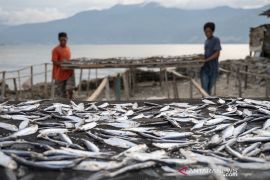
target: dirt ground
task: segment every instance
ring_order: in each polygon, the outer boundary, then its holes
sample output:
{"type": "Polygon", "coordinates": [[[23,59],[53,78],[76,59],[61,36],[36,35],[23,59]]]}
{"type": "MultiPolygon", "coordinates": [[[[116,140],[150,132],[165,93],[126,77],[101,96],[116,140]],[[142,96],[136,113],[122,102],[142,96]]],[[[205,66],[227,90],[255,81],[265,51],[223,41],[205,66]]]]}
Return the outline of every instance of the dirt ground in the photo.
{"type": "MultiPolygon", "coordinates": [[[[167,99],[174,99],[173,85],[173,81],[169,81],[167,86],[165,82],[161,87],[159,82],[155,81],[150,82],[142,82],[137,84],[134,95],[129,98],[131,100],[144,100],[167,99]]],[[[221,74],[218,79],[216,85],[216,92],[214,95],[214,87],[212,91],[212,96],[229,97],[239,97],[238,87],[238,83],[237,79],[233,77],[229,78],[228,85],[227,82],[227,75],[221,74]]],[[[253,83],[255,79],[248,79],[247,89],[244,86],[244,82],[242,82],[242,97],[257,98],[265,98],[266,91],[265,84],[261,83],[253,83]]],[[[177,83],[178,94],[179,98],[188,99],[190,98],[190,81],[186,80],[178,80],[177,83]]],[[[202,96],[197,89],[193,85],[192,90],[192,98],[201,98],[202,96]]],[[[115,100],[114,92],[112,90],[111,93],[110,100],[115,100]]],[[[122,91],[122,100],[127,100],[122,89],[122,91]]],[[[200,84],[200,78],[195,78],[198,83],[200,84]]],[[[103,95],[102,100],[106,100],[103,95]]]]}

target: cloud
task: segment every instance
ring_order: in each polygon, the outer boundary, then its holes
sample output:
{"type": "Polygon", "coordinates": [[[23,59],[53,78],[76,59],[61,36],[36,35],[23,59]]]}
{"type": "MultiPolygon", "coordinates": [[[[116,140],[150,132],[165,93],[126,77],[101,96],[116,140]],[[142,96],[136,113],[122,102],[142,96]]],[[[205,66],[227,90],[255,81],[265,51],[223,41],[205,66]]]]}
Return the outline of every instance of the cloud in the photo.
{"type": "Polygon", "coordinates": [[[64,13],[60,12],[55,8],[46,8],[41,10],[39,9],[26,8],[21,10],[16,10],[10,11],[0,8],[0,22],[2,22],[2,24],[14,25],[19,24],[30,23],[41,22],[45,22],[57,19],[60,19],[66,17],[68,16],[64,13]]]}
{"type": "Polygon", "coordinates": [[[0,23],[3,22],[7,24],[19,24],[37,22],[43,22],[62,18],[74,15],[76,13],[87,10],[96,9],[106,9],[118,4],[137,4],[155,2],[160,4],[166,7],[175,7],[183,9],[200,9],[211,8],[219,6],[228,6],[238,8],[256,8],[264,6],[270,4],[270,0],[14,0],[10,1],[4,0],[0,0],[0,15],[0,23]]]}

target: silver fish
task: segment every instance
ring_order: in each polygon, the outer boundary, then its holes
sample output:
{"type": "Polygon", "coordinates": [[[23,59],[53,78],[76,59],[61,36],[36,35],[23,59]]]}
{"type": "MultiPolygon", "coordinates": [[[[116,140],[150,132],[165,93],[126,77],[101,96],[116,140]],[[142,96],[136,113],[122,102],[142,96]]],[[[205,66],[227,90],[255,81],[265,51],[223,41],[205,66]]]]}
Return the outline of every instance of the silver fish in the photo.
{"type": "Polygon", "coordinates": [[[32,126],[22,129],[18,131],[11,135],[9,136],[14,137],[18,137],[30,135],[36,133],[38,130],[38,125],[32,125],[32,126]]]}
{"type": "Polygon", "coordinates": [[[0,122],[0,128],[1,128],[11,131],[18,131],[18,128],[14,125],[6,123],[0,122]]]}
{"type": "Polygon", "coordinates": [[[51,129],[47,129],[39,130],[39,133],[44,136],[46,136],[50,134],[59,134],[68,132],[68,129],[60,128],[49,128],[51,129]]]}
{"type": "Polygon", "coordinates": [[[25,120],[21,122],[19,126],[19,128],[20,130],[25,128],[29,125],[30,121],[31,120],[25,120]]]}
{"type": "Polygon", "coordinates": [[[122,167],[125,163],[114,161],[101,161],[89,160],[85,160],[81,162],[73,168],[74,170],[87,171],[95,171],[106,170],[110,170],[122,167]]]}
{"type": "Polygon", "coordinates": [[[240,134],[244,132],[247,126],[247,125],[246,121],[245,123],[243,123],[235,128],[234,127],[233,135],[234,137],[238,137],[240,134]]]}
{"type": "Polygon", "coordinates": [[[1,151],[0,152],[0,166],[10,169],[13,169],[11,170],[17,169],[17,164],[12,158],[1,151]]]}
{"type": "Polygon", "coordinates": [[[268,119],[264,122],[263,127],[263,129],[268,129],[266,128],[270,127],[270,119],[268,119]]]}
{"type": "Polygon", "coordinates": [[[223,130],[222,135],[222,139],[224,140],[232,136],[234,131],[234,127],[235,126],[231,125],[229,126],[225,129],[223,130]]]}
{"type": "Polygon", "coordinates": [[[100,152],[100,149],[93,143],[85,139],[82,139],[83,143],[84,143],[88,150],[95,152],[100,152]]]}
{"type": "Polygon", "coordinates": [[[242,155],[244,155],[257,148],[261,145],[261,142],[256,142],[258,143],[254,143],[249,146],[242,151],[242,155]]]}
{"type": "Polygon", "coordinates": [[[59,136],[62,141],[64,141],[69,144],[73,144],[72,140],[65,134],[63,133],[59,133],[59,136]]]}
{"type": "Polygon", "coordinates": [[[96,122],[93,122],[85,124],[80,127],[78,127],[79,130],[86,131],[91,129],[97,126],[97,123],[96,122]]]}
{"type": "Polygon", "coordinates": [[[113,146],[127,149],[128,148],[132,148],[130,147],[136,146],[136,144],[126,140],[121,139],[116,137],[111,137],[113,138],[106,139],[103,141],[107,144],[113,146]]]}

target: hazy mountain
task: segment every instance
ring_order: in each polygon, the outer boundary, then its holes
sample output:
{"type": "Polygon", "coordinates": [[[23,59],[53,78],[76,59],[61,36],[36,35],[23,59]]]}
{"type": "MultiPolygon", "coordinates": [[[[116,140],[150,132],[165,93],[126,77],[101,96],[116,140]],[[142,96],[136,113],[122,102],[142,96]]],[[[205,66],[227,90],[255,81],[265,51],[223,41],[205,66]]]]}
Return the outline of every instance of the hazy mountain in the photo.
{"type": "Polygon", "coordinates": [[[130,43],[200,43],[204,41],[204,36],[202,30],[203,24],[208,21],[214,21],[217,26],[217,34],[224,43],[247,43],[250,27],[269,22],[269,18],[258,16],[262,11],[270,7],[270,6],[256,9],[236,9],[228,7],[220,7],[211,9],[197,10],[186,10],[174,8],[167,8],[153,3],[145,5],[118,5],[106,10],[96,11],[98,10],[85,11],[68,18],[44,23],[39,23],[29,24],[0,28],[0,43],[52,43],[56,42],[56,36],[59,31],[65,31],[69,34],[71,43],[105,44],[130,43]]]}

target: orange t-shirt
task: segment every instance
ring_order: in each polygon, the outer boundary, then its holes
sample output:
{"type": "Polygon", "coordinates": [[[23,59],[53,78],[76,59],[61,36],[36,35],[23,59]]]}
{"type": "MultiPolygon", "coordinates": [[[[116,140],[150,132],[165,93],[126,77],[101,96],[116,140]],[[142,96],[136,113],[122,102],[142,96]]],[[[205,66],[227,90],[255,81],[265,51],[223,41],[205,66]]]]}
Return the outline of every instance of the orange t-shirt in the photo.
{"type": "MultiPolygon", "coordinates": [[[[62,47],[58,45],[52,51],[52,61],[58,62],[65,61],[69,61],[71,57],[71,52],[69,47],[62,47]]],[[[73,75],[74,70],[68,70],[60,69],[62,68],[58,65],[53,65],[53,79],[58,80],[66,80],[71,76],[73,75]]]]}

